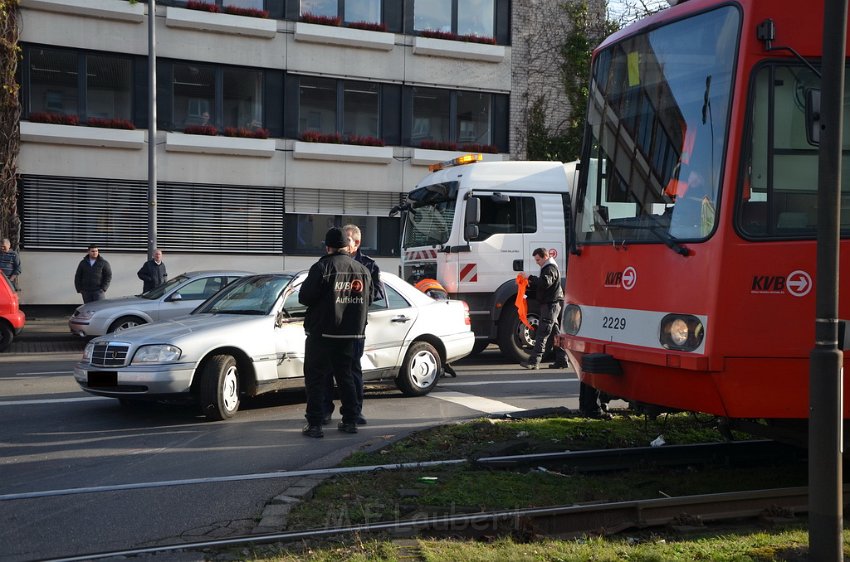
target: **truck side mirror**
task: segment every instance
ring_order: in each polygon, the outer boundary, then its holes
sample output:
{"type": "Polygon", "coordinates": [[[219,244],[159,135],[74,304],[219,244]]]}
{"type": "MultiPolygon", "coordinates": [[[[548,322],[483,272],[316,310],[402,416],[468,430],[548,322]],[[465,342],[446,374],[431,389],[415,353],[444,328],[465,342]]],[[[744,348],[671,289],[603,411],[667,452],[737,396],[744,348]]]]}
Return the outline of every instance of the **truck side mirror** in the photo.
{"type": "Polygon", "coordinates": [[[470,197],[466,202],[465,225],[477,225],[481,219],[481,203],[479,198],[475,197],[470,197]]]}
{"type": "Polygon", "coordinates": [[[807,89],[806,94],[805,108],[806,130],[807,141],[810,145],[819,146],[821,115],[821,93],[819,89],[807,89]]]}
{"type": "Polygon", "coordinates": [[[477,224],[469,224],[465,226],[464,235],[466,240],[476,240],[479,236],[479,228],[477,224]]]}

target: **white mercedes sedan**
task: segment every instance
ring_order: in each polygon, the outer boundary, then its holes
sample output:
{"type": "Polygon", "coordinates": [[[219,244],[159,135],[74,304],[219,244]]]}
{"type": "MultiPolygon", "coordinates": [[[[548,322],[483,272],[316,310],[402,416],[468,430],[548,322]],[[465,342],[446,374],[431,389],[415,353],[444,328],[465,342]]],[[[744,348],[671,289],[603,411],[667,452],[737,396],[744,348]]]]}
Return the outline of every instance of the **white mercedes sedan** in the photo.
{"type": "MultiPolygon", "coordinates": [[[[74,368],[75,379],[83,390],[92,394],[120,399],[127,406],[141,400],[171,400],[184,398],[197,403],[208,420],[224,420],[236,414],[242,398],[288,388],[303,387],[304,332],[303,321],[306,307],[298,302],[298,292],[307,272],[247,276],[234,281],[187,316],[130,328],[93,339],[86,347],[82,359],[74,368]]],[[[365,382],[393,382],[404,395],[417,396],[431,392],[450,363],[470,354],[475,343],[466,302],[432,299],[395,275],[381,272],[387,298],[370,307],[362,365],[365,382]]]]}

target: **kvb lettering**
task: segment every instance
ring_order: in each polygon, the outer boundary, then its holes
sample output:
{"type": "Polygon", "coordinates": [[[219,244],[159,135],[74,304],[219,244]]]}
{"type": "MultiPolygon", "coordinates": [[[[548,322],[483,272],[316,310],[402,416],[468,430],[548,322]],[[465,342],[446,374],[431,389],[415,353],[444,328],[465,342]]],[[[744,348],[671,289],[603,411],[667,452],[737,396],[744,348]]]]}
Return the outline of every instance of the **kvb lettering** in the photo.
{"type": "Polygon", "coordinates": [[[751,291],[756,292],[782,292],[785,290],[786,278],[783,276],[754,276],[752,284],[751,291]]]}

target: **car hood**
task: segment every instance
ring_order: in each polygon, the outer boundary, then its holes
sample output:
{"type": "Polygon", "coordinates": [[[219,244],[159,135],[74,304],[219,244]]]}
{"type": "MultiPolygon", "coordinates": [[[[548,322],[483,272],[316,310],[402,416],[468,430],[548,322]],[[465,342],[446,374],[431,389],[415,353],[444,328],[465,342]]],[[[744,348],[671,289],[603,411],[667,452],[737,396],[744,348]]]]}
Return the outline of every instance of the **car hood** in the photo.
{"type": "Polygon", "coordinates": [[[121,341],[136,344],[153,343],[174,343],[194,336],[211,334],[217,331],[226,331],[230,334],[236,335],[248,325],[258,323],[273,323],[273,316],[267,315],[201,314],[195,314],[138,326],[96,338],[97,341],[121,341]]]}
{"type": "Polygon", "coordinates": [[[87,303],[77,309],[97,312],[101,310],[120,306],[125,307],[136,307],[148,305],[155,302],[149,299],[142,298],[137,296],[128,296],[111,299],[106,299],[87,303]]]}

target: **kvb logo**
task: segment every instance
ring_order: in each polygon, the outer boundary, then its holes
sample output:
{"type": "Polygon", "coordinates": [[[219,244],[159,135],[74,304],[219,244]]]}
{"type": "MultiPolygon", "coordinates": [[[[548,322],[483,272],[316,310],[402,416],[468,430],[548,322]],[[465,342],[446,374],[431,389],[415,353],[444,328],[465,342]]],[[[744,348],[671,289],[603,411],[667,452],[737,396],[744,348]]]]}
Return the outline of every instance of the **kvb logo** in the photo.
{"type": "Polygon", "coordinates": [[[795,297],[802,297],[808,294],[813,289],[813,283],[810,274],[802,270],[796,270],[785,276],[761,275],[753,276],[751,287],[751,294],[789,294],[795,297]]]}
{"type": "Polygon", "coordinates": [[[635,267],[629,266],[622,271],[607,272],[605,278],[604,287],[615,288],[621,287],[626,290],[631,290],[636,285],[637,277],[637,273],[635,267]]]}

